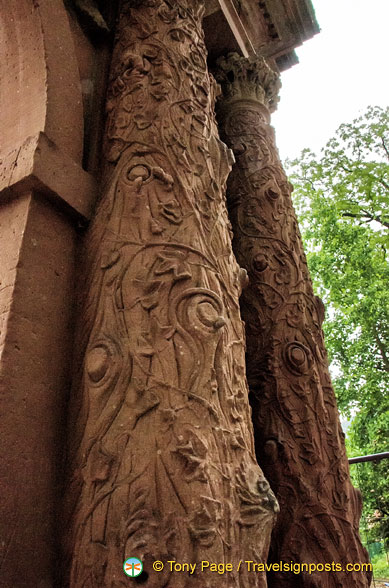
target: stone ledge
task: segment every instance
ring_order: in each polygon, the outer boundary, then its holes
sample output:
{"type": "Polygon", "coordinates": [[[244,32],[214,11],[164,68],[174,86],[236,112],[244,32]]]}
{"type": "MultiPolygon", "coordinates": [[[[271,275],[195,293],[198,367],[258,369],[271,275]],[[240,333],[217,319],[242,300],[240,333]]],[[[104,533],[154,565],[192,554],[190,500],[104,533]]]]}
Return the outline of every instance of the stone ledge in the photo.
{"type": "Polygon", "coordinates": [[[92,212],[97,193],[97,186],[95,178],[81,168],[76,162],[63,152],[48,138],[46,134],[41,132],[37,135],[27,138],[24,143],[6,154],[0,154],[0,201],[14,197],[32,189],[36,190],[57,202],[68,214],[81,220],[89,220],[92,212]]]}

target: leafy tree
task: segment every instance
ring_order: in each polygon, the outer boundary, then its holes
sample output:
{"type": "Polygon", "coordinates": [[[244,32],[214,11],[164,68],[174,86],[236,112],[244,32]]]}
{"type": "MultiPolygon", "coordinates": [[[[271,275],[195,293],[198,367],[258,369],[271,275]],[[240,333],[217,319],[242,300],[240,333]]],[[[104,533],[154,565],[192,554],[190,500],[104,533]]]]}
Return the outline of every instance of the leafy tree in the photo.
{"type": "MultiPolygon", "coordinates": [[[[327,306],[327,317],[324,328],[334,384],[340,411],[353,420],[348,432],[348,448],[351,455],[376,453],[389,450],[389,159],[389,108],[369,107],[366,113],[349,124],[342,124],[318,157],[309,150],[304,150],[299,159],[287,164],[295,189],[294,198],[307,254],[308,262],[315,287],[327,306]]],[[[354,480],[363,493],[365,504],[364,512],[373,536],[381,535],[389,542],[389,459],[377,464],[364,464],[358,467],[358,474],[354,480]]]]}

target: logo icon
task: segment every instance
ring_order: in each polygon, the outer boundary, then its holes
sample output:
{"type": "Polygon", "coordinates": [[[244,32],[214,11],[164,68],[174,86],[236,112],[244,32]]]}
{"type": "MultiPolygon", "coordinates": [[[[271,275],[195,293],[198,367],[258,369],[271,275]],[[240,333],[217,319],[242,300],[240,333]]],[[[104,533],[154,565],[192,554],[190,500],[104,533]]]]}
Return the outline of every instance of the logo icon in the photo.
{"type": "Polygon", "coordinates": [[[143,566],[142,562],[138,558],[132,557],[131,557],[124,561],[123,568],[125,574],[130,577],[135,577],[139,576],[142,572],[143,570],[143,566]]]}

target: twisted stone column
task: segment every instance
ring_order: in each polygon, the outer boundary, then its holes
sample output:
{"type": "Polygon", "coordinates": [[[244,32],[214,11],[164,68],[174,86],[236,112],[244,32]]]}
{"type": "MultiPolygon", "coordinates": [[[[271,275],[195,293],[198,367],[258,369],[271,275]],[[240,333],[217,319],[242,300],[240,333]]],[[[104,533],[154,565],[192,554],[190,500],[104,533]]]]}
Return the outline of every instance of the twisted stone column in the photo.
{"type": "MultiPolygon", "coordinates": [[[[271,70],[263,59],[247,60],[233,54],[218,61],[217,79],[222,84],[223,95],[219,102],[221,136],[234,153],[236,161],[228,180],[227,201],[234,234],[233,247],[239,264],[247,269],[250,281],[241,298],[242,315],[246,325],[247,349],[247,372],[253,412],[257,457],[279,501],[280,513],[272,538],[270,561],[328,563],[368,562],[367,553],[361,544],[358,531],[361,503],[359,494],[351,485],[344,441],[329,373],[321,326],[324,315],[323,303],[314,295],[291,198],[292,186],[288,183],[275,146],[273,129],[269,125],[270,113],[276,105],[279,86],[278,75],[271,70]]],[[[331,571],[316,574],[279,572],[269,576],[269,586],[274,588],[293,587],[348,588],[369,586],[368,574],[361,572],[348,573],[331,571]]]]}
{"type": "Polygon", "coordinates": [[[78,336],[69,431],[69,469],[72,475],[67,489],[67,520],[70,529],[65,547],[71,570],[69,585],[73,588],[127,587],[128,581],[122,570],[124,559],[135,555],[145,564],[141,582],[150,587],[266,587],[265,574],[248,573],[245,565],[237,573],[238,560],[266,561],[277,502],[256,462],[245,375],[244,338],[238,300],[245,275],[233,257],[225,201],[225,184],[231,161],[229,151],[219,140],[213,114],[215,85],[208,73],[201,25],[202,3],[197,0],[122,2],[109,84],[105,152],[108,169],[102,198],[85,242],[84,277],[80,299],[78,336]],[[210,562],[233,563],[234,569],[226,575],[196,570],[194,574],[171,573],[168,560],[183,563],[210,562]],[[166,563],[163,573],[152,572],[154,559],[166,563]]]}

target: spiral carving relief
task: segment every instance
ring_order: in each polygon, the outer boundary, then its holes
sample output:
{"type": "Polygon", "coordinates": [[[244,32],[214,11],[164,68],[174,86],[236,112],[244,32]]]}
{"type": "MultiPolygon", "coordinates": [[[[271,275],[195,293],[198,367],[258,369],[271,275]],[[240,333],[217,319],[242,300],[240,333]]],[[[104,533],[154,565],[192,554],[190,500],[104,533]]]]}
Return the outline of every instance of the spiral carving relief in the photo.
{"type": "MultiPolygon", "coordinates": [[[[253,415],[256,448],[258,459],[280,503],[280,513],[272,537],[270,561],[317,562],[367,562],[368,556],[360,541],[358,529],[361,507],[360,496],[351,485],[344,442],[329,373],[321,326],[324,315],[323,303],[314,295],[291,198],[292,187],[287,180],[276,149],[273,131],[269,124],[270,112],[274,107],[277,76],[262,58],[247,60],[237,55],[220,58],[216,75],[224,90],[219,102],[219,118],[222,137],[233,150],[236,160],[228,180],[227,201],[234,234],[233,247],[239,264],[248,270],[249,284],[241,296],[242,315],[246,326],[247,348],[247,371],[253,415]]],[[[271,588],[338,588],[343,587],[364,588],[370,585],[369,573],[323,573],[298,575],[275,572],[267,578],[271,588]]]]}
{"type": "MultiPolygon", "coordinates": [[[[109,83],[104,151],[108,169],[98,208],[85,240],[71,409],[66,498],[66,535],[64,548],[69,588],[92,588],[128,586],[122,568],[125,557],[136,556],[144,563],[143,585],[155,588],[215,588],[227,585],[225,577],[204,572],[192,575],[153,572],[152,562],[158,560],[234,562],[243,557],[265,560],[278,504],[256,461],[245,374],[244,337],[238,299],[247,277],[232,255],[230,226],[225,205],[225,185],[233,156],[219,138],[213,113],[216,84],[208,72],[201,22],[204,4],[196,0],[149,0],[145,2],[122,2],[109,83]]],[[[234,571],[229,577],[231,588],[266,587],[265,575],[234,571]]]]}

